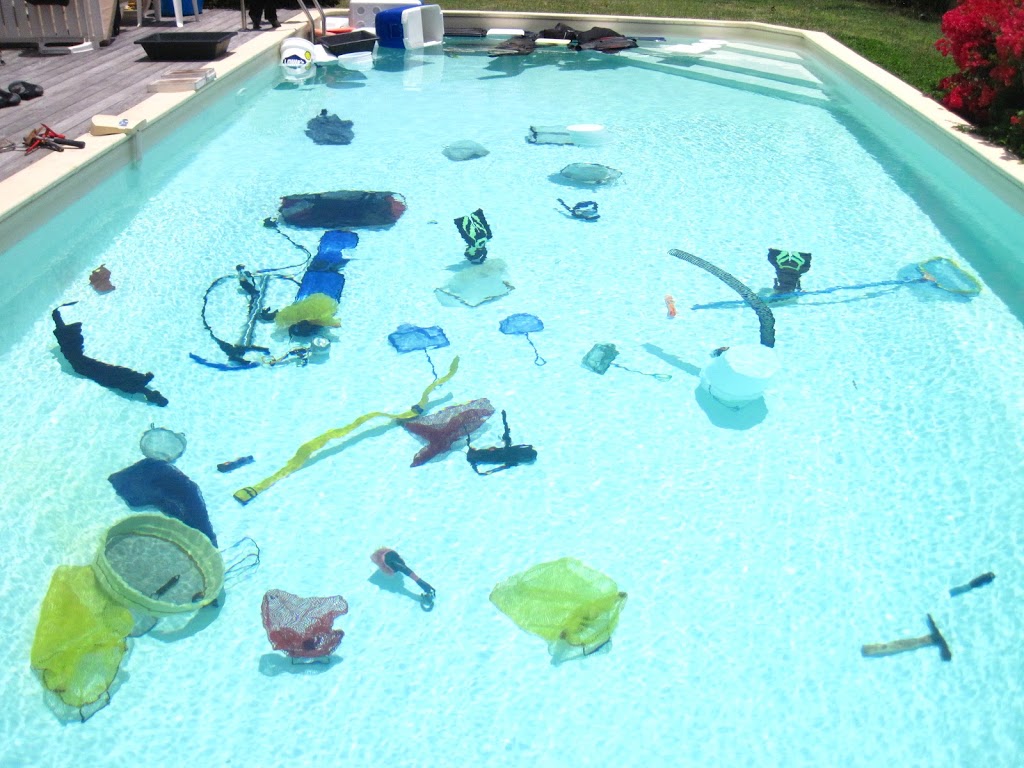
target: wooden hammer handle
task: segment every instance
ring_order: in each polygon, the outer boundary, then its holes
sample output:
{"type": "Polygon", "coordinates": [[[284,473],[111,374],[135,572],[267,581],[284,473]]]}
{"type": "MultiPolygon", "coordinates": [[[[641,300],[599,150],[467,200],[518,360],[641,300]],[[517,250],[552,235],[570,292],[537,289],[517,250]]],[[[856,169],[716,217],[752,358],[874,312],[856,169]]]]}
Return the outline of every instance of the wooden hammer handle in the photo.
{"type": "Polygon", "coordinates": [[[870,644],[862,646],[862,655],[866,657],[885,656],[918,649],[935,644],[935,638],[931,635],[914,638],[910,638],[887,643],[875,644],[870,644]]]}

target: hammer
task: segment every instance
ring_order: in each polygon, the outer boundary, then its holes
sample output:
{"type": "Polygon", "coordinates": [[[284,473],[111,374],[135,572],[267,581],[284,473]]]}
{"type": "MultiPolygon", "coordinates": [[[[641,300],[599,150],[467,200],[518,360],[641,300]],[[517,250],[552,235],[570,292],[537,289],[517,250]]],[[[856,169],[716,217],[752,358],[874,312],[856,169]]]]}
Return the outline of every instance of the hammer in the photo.
{"type": "Polygon", "coordinates": [[[942,661],[951,661],[952,655],[949,647],[945,639],[937,627],[931,615],[927,613],[927,621],[930,631],[929,635],[916,638],[910,638],[879,644],[870,644],[862,646],[862,655],[868,657],[887,656],[928,646],[935,645],[939,647],[942,661]]]}

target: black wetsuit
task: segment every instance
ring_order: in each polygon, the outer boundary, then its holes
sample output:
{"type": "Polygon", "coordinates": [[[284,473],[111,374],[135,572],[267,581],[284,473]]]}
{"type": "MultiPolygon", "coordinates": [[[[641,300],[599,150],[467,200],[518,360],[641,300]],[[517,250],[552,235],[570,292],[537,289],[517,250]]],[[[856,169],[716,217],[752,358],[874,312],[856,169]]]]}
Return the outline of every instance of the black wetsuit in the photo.
{"type": "Polygon", "coordinates": [[[55,325],[53,333],[64,356],[76,372],[108,388],[115,389],[131,394],[143,394],[148,401],[159,406],[165,406],[169,403],[162,394],[147,386],[155,375],[151,373],[140,373],[131,369],[102,362],[84,355],[84,339],[81,322],[67,324],[62,319],[59,310],[63,307],[72,305],[77,302],[69,302],[53,310],[51,315],[55,325]]]}

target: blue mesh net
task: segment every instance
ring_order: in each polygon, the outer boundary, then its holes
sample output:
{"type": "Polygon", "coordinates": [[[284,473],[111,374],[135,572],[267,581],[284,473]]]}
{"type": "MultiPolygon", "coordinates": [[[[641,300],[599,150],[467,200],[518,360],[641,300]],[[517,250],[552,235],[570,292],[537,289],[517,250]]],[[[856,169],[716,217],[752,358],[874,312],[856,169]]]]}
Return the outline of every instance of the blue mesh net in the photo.
{"type": "Polygon", "coordinates": [[[412,351],[446,347],[450,343],[443,330],[439,326],[425,327],[420,327],[407,324],[403,324],[388,336],[389,343],[400,353],[406,353],[412,351]]]}

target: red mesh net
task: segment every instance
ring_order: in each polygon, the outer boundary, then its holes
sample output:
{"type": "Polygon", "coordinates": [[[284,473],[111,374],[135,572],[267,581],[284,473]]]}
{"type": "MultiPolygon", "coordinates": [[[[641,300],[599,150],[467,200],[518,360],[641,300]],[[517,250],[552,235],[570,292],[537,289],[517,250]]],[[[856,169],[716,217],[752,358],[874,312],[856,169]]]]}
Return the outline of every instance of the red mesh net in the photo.
{"type": "Polygon", "coordinates": [[[438,455],[449,451],[457,441],[463,441],[481,426],[494,412],[494,408],[485,397],[464,404],[446,407],[435,413],[421,416],[402,422],[402,426],[408,431],[427,441],[426,445],[416,454],[411,465],[413,467],[419,466],[438,455]]]}
{"type": "Polygon", "coordinates": [[[269,639],[274,649],[284,651],[289,657],[304,658],[315,658],[329,655],[337,648],[344,635],[342,630],[333,628],[334,619],[348,612],[347,602],[340,596],[316,597],[305,598],[280,590],[271,590],[265,593],[262,605],[262,620],[269,639]]]}

